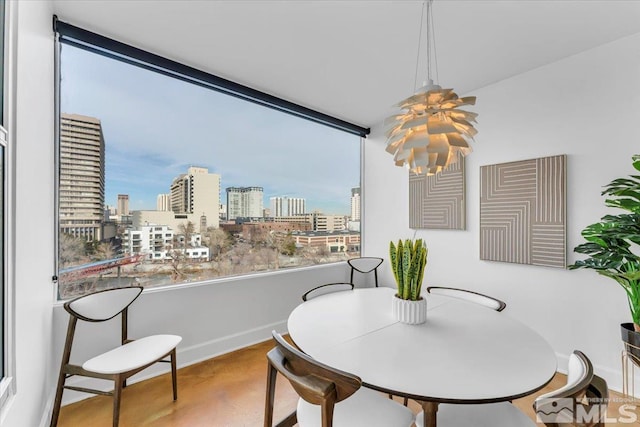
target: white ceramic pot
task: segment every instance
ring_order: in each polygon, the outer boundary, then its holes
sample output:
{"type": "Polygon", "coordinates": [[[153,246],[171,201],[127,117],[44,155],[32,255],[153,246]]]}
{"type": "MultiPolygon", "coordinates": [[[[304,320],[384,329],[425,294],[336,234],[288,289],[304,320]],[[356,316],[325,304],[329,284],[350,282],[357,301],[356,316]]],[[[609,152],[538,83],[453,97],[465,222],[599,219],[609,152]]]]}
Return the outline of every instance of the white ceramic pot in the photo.
{"type": "Polygon", "coordinates": [[[392,299],[392,310],[394,318],[400,322],[408,324],[420,324],[426,322],[427,312],[427,303],[426,299],[422,297],[419,301],[404,300],[394,295],[392,299]]]}

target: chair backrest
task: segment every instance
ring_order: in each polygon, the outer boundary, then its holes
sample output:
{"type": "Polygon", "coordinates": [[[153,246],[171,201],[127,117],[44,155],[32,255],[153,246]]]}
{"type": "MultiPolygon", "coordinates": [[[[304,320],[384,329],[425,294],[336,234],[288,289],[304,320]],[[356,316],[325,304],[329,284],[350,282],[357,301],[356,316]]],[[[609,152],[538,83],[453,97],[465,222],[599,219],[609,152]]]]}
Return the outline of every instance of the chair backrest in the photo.
{"type": "Polygon", "coordinates": [[[102,322],[113,318],[128,308],[131,303],[142,293],[144,287],[138,286],[127,287],[110,289],[99,291],[79,297],[65,303],[64,307],[67,312],[76,317],[89,322],[102,322]]]}
{"type": "Polygon", "coordinates": [[[276,345],[267,355],[269,363],[289,381],[294,389],[302,399],[312,404],[319,405],[334,405],[352,395],[360,388],[362,383],[359,377],[330,367],[317,361],[293,347],[276,331],[271,332],[276,345]]]}
{"type": "Polygon", "coordinates": [[[354,286],[352,283],[340,282],[338,283],[332,283],[321,285],[312,289],[308,291],[302,295],[302,300],[305,301],[325,294],[342,291],[353,290],[354,286]]]}
{"type": "Polygon", "coordinates": [[[566,385],[554,391],[538,396],[533,405],[539,420],[549,427],[572,426],[581,426],[604,427],[604,421],[606,417],[608,394],[608,387],[604,380],[594,374],[593,367],[590,361],[584,353],[575,350],[569,359],[567,381],[566,385]]]}
{"type": "Polygon", "coordinates": [[[433,294],[438,294],[462,299],[476,303],[487,307],[499,312],[503,311],[506,307],[506,303],[493,297],[488,296],[480,293],[463,289],[447,287],[441,287],[436,286],[432,287],[428,287],[426,292],[433,294]]]}
{"type": "Polygon", "coordinates": [[[354,281],[354,270],[365,274],[373,272],[375,280],[375,286],[378,287],[377,269],[381,264],[383,262],[383,258],[375,257],[359,257],[350,259],[346,262],[351,266],[350,279],[351,283],[355,282],[354,281]]]}

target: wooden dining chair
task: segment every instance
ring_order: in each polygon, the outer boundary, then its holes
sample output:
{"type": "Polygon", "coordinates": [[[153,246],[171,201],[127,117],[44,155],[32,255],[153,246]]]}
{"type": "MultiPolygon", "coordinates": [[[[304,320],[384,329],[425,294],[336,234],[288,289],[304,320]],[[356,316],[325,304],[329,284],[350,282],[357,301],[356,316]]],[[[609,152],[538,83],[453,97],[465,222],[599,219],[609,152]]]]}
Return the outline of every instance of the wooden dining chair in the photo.
{"type": "Polygon", "coordinates": [[[538,396],[535,401],[533,406],[539,421],[550,427],[568,426],[585,427],[604,427],[607,410],[607,404],[609,396],[607,383],[604,379],[594,374],[592,365],[589,359],[581,351],[574,351],[570,358],[566,385],[554,391],[538,396]]]}
{"type": "Polygon", "coordinates": [[[427,292],[433,294],[437,294],[462,299],[482,305],[499,312],[503,311],[506,307],[506,303],[493,297],[472,291],[458,288],[433,286],[431,287],[427,287],[427,292]]]}
{"type": "Polygon", "coordinates": [[[350,277],[350,281],[353,285],[354,281],[354,272],[357,271],[363,274],[369,274],[373,272],[374,278],[375,287],[378,287],[378,281],[377,268],[383,263],[383,258],[375,257],[358,257],[356,258],[350,258],[347,262],[351,268],[350,277]]]}
{"type": "Polygon", "coordinates": [[[113,396],[113,426],[118,427],[122,390],[126,385],[126,379],[157,362],[167,362],[171,364],[173,400],[177,400],[176,355],[176,348],[182,337],[175,335],[154,335],[134,340],[128,337],[128,308],[144,290],[140,285],[99,291],[79,297],[65,303],[64,308],[70,315],[50,426],[55,427],[58,421],[63,390],[68,389],[88,393],[113,396]],[[69,363],[78,319],[88,322],[105,322],[121,314],[121,345],[111,350],[94,357],[80,365],[69,363]],[[114,381],[114,389],[110,392],[65,384],[66,380],[73,376],[82,376],[114,381]]]}
{"type": "Polygon", "coordinates": [[[277,331],[271,332],[276,346],[267,354],[268,370],[264,423],[265,427],[273,427],[273,414],[276,380],[278,372],[288,380],[300,397],[296,412],[276,425],[280,427],[298,425],[302,427],[352,427],[356,426],[379,427],[408,427],[413,425],[414,417],[412,411],[396,402],[385,398],[378,392],[362,387],[362,382],[359,377],[322,364],[293,347],[277,331]]]}
{"type": "Polygon", "coordinates": [[[302,300],[305,301],[326,294],[336,292],[352,290],[354,289],[354,285],[352,283],[340,282],[335,283],[330,283],[321,285],[313,288],[306,292],[302,296],[302,300]]]}
{"type": "MultiPolygon", "coordinates": [[[[603,421],[606,413],[606,407],[605,403],[608,396],[607,386],[603,379],[594,375],[592,365],[588,358],[580,351],[575,351],[570,357],[567,384],[559,389],[540,396],[535,400],[534,407],[539,421],[549,427],[566,427],[570,426],[591,427],[604,427],[603,421]],[[594,423],[582,423],[572,415],[581,413],[586,414],[594,423]],[[582,407],[581,411],[576,411],[578,406],[582,407]],[[588,402],[583,402],[583,398],[587,398],[588,402]]],[[[437,426],[442,427],[472,426],[481,427],[533,427],[541,425],[536,423],[511,403],[507,402],[481,404],[439,404],[437,412],[437,426]]],[[[424,423],[424,415],[422,411],[416,418],[416,426],[421,427],[424,423]]]]}

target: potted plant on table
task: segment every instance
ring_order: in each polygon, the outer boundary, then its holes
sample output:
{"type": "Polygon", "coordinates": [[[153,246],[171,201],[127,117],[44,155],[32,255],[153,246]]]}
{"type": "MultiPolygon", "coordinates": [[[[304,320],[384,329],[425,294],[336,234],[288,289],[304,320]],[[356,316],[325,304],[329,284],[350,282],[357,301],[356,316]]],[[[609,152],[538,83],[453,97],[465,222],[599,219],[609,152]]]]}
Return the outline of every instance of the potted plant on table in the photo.
{"type": "Polygon", "coordinates": [[[404,323],[417,324],[425,322],[427,309],[426,300],[421,295],[421,290],[427,259],[428,250],[422,239],[418,239],[414,242],[410,238],[403,241],[399,240],[397,246],[391,240],[390,245],[390,261],[397,286],[397,293],[393,299],[393,315],[400,321],[404,323]]]}
{"type": "MultiPolygon", "coordinates": [[[[569,266],[570,269],[589,268],[606,277],[612,278],[623,288],[626,293],[633,323],[621,323],[622,340],[629,345],[629,351],[640,360],[640,257],[637,253],[640,243],[640,175],[631,175],[627,178],[615,179],[604,188],[602,195],[611,196],[605,200],[605,206],[623,209],[626,213],[615,215],[607,215],[601,218],[600,222],[589,225],[581,233],[587,242],[574,248],[575,252],[588,255],[586,259],[580,260],[569,266]]],[[[633,167],[640,172],[640,155],[633,155],[633,167]]]]}

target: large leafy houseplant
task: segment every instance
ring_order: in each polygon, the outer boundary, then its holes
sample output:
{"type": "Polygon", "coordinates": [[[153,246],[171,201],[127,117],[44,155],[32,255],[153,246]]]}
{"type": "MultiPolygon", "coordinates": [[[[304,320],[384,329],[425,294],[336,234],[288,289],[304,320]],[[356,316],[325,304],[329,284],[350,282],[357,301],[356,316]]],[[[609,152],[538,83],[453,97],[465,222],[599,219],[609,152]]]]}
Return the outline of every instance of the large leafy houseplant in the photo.
{"type": "MultiPolygon", "coordinates": [[[[581,233],[587,242],[574,248],[575,252],[588,255],[586,259],[580,260],[569,266],[570,269],[587,268],[593,269],[602,275],[613,279],[623,288],[626,293],[631,314],[636,331],[640,331],[640,258],[637,254],[640,243],[640,175],[630,175],[629,177],[616,179],[603,188],[602,195],[610,196],[605,201],[606,206],[621,209],[629,213],[603,216],[599,222],[589,225],[581,233]]],[[[633,167],[640,172],[640,155],[633,155],[633,167]]]]}
{"type": "Polygon", "coordinates": [[[425,269],[427,262],[427,255],[428,251],[422,239],[418,239],[414,242],[407,238],[405,241],[399,240],[396,246],[392,240],[390,243],[390,261],[397,286],[397,296],[402,299],[407,300],[416,301],[421,298],[421,288],[424,276],[425,269]]]}

